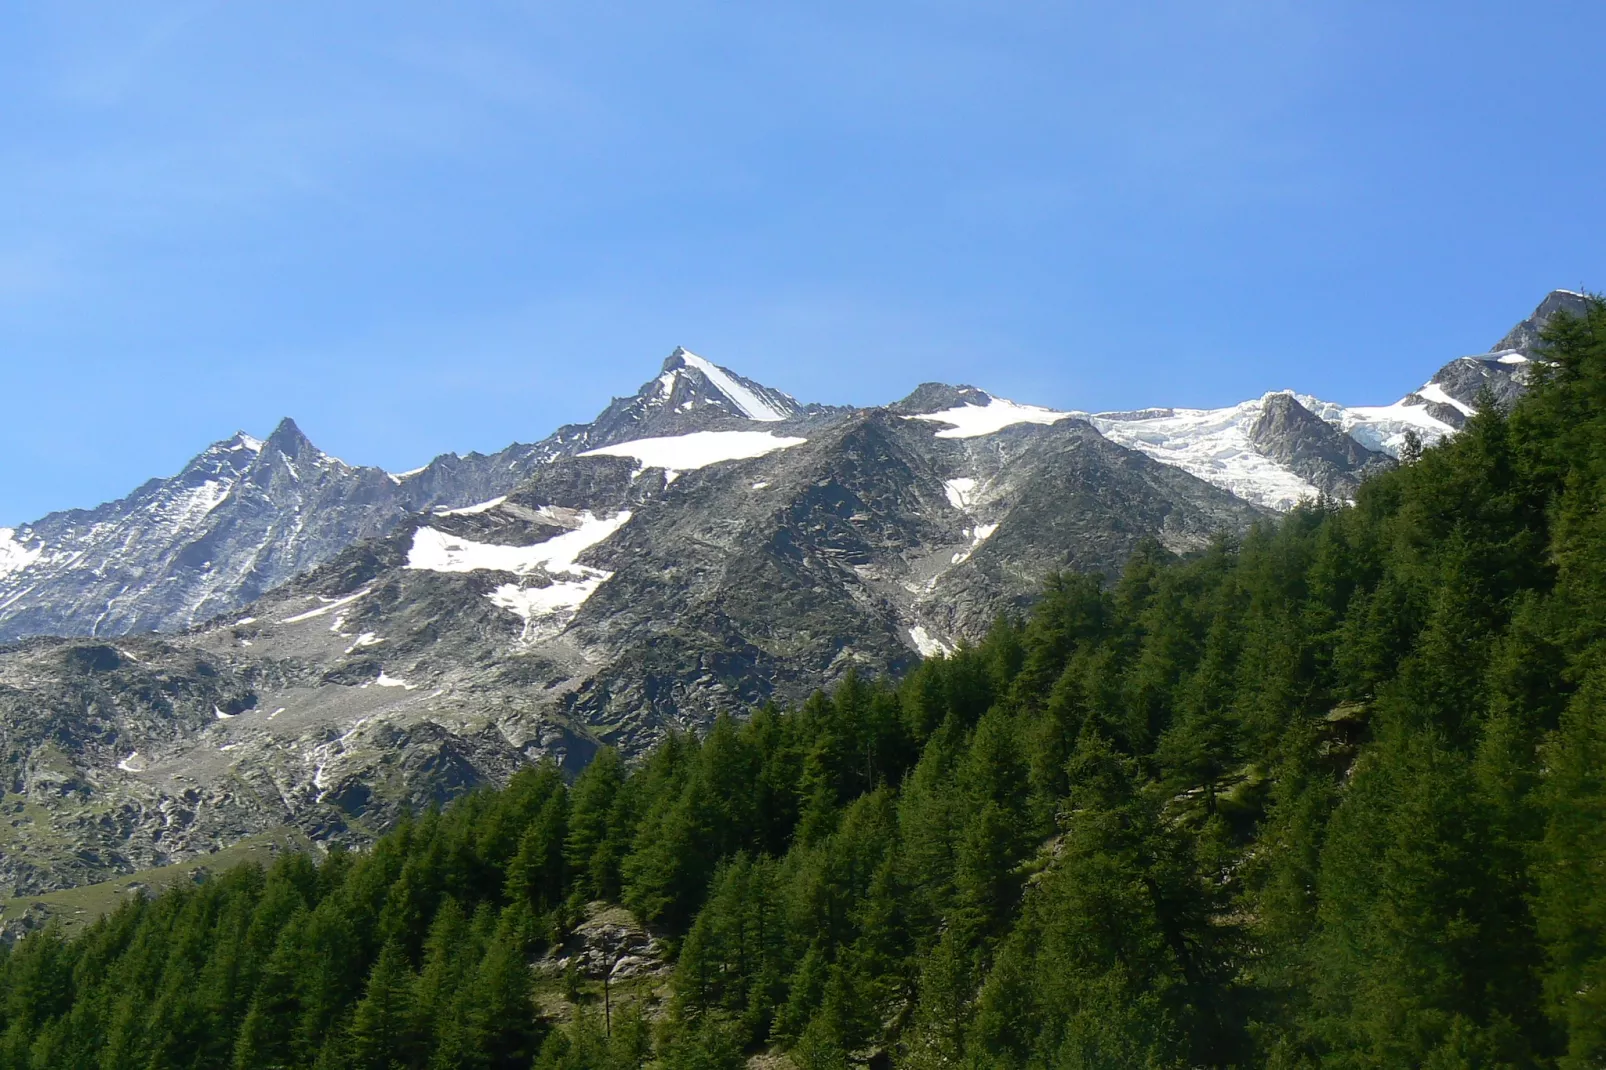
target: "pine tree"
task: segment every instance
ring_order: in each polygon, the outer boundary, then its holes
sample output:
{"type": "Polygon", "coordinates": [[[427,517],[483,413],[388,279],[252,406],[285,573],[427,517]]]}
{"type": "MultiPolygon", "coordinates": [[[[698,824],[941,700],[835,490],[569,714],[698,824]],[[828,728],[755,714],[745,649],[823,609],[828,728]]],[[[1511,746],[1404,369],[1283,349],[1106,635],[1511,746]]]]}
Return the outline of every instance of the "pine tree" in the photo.
{"type": "Polygon", "coordinates": [[[414,978],[401,947],[392,941],[383,947],[369,975],[362,999],[356,1004],[349,1030],[348,1065],[363,1070],[388,1070],[419,1065],[421,1056],[414,1004],[414,978]]]}

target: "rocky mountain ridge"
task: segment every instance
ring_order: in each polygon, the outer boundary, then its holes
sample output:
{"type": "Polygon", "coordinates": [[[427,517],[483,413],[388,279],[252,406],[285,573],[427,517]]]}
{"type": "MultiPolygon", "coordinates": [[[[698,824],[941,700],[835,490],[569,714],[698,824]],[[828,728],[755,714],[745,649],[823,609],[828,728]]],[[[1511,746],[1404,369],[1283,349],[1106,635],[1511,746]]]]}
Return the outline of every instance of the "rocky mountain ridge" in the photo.
{"type": "MultiPolygon", "coordinates": [[[[100,533],[60,575],[131,569],[116,547],[164,548],[143,589],[184,588],[184,568],[248,558],[265,577],[283,542],[354,516],[373,526],[360,538],[322,541],[320,560],[181,635],[29,640],[0,651],[0,740],[10,776],[0,807],[12,813],[0,880],[30,893],[205,853],[257,833],[290,827],[320,842],[361,842],[403,810],[444,799],[545,756],[575,768],[605,742],[635,753],[666,732],[770,700],[794,701],[850,671],[892,672],[979,635],[998,612],[1022,605],[1054,570],[1114,572],[1145,538],[1188,553],[1309,493],[1344,497],[1410,428],[1429,438],[1459,427],[1431,412],[1490,382],[1519,390],[1525,354],[1514,351],[1456,361],[1395,406],[1347,409],[1282,391],[1227,409],[1078,414],[1013,403],[972,387],[928,384],[884,409],[810,407],[678,349],[636,395],[614,401],[597,420],[489,458],[445,456],[413,474],[354,469],[319,453],[288,424],[260,444],[243,436],[208,450],[174,480],[148,484],[130,498],[147,527],[109,512],[72,530],[100,533]],[[183,517],[200,536],[173,536],[183,517]]],[[[36,524],[9,543],[41,558],[55,551],[36,524]]],[[[41,577],[29,562],[0,581],[41,577]]]]}

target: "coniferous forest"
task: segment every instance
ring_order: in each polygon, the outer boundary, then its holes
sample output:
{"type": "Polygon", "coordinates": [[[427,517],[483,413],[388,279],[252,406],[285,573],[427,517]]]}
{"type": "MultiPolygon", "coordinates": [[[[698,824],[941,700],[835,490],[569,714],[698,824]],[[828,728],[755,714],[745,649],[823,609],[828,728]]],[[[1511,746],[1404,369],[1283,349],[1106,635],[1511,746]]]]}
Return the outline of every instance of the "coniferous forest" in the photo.
{"type": "Polygon", "coordinates": [[[762,709],[698,738],[670,736],[634,769],[606,750],[570,784],[548,767],[409,821],[365,852],[289,857],[128,904],[74,937],[48,931],[21,939],[0,962],[0,1065],[6,1068],[307,1067],[739,1067],[757,1053],[782,1053],[800,1067],[1606,1067],[1606,304],[1583,317],[1557,320],[1530,392],[1508,412],[1486,403],[1460,435],[1367,482],[1353,505],[1320,502],[1186,561],[1149,547],[1114,581],[1057,576],[1024,621],[1000,620],[985,641],[892,681],[849,680],[793,710],[762,709]],[[621,904],[662,938],[674,965],[661,1006],[620,997],[558,1023],[542,1013],[530,964],[566,936],[596,900],[621,904]]]}

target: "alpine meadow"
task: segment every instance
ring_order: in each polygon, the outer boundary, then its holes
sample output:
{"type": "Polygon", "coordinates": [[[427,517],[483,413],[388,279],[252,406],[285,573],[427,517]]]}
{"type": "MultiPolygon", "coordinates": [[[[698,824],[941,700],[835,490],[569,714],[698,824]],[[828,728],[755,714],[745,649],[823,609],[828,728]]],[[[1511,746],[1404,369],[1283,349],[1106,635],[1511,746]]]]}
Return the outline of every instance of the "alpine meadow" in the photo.
{"type": "Polygon", "coordinates": [[[902,679],[849,678],[796,707],[721,718],[706,735],[670,734],[638,763],[605,749],[570,782],[551,763],[402,822],[366,851],[287,855],[128,902],[74,934],[55,927],[21,938],[0,961],[0,1067],[11,1068],[565,1068],[797,1066],[1152,1067],[1595,1067],[1606,1063],[1606,303],[1594,298],[1548,326],[1526,394],[1507,407],[1487,397],[1460,433],[1364,480],[1351,504],[1321,499],[1183,559],[1145,543],[1113,583],[1070,573],[1052,578],[1024,619],[1000,618],[982,642],[924,660],[902,679]],[[576,935],[621,906],[651,934],[621,973],[621,952],[576,950],[576,935]]]}

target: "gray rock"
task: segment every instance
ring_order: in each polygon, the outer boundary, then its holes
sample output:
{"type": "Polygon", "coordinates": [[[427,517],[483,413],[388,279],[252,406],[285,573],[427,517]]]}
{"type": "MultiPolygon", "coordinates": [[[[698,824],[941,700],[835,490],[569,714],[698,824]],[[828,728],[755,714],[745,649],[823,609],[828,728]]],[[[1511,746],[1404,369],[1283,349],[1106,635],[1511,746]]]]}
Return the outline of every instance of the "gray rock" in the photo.
{"type": "Polygon", "coordinates": [[[1291,393],[1268,395],[1258,417],[1248,431],[1250,440],[1263,455],[1286,467],[1329,496],[1339,499],[1351,499],[1361,481],[1373,472],[1393,465],[1393,459],[1382,453],[1367,449],[1352,437],[1341,432],[1309,411],[1291,393]]]}
{"type": "MultiPolygon", "coordinates": [[[[596,421],[490,457],[449,455],[401,477],[328,459],[287,422],[260,445],[241,437],[210,449],[178,475],[90,513],[58,514],[17,534],[41,559],[0,577],[0,627],[106,633],[98,637],[27,639],[0,650],[1,881],[33,893],[205,855],[253,834],[291,828],[319,843],[363,844],[404,812],[447,800],[544,758],[576,771],[605,743],[636,756],[673,728],[701,729],[722,713],[741,715],[763,701],[795,702],[851,672],[899,674],[921,656],[978,640],[998,613],[1021,611],[1051,572],[1115,573],[1145,538],[1186,554],[1273,514],[1148,452],[1142,425],[1176,417],[1163,409],[1097,417],[1144,448],[1124,448],[1079,415],[1055,414],[974,437],[954,437],[922,415],[995,401],[977,388],[928,384],[886,409],[809,406],[677,351],[635,396],[614,401],[596,421]],[[595,449],[702,430],[784,435],[785,448],[673,472],[595,449]],[[136,637],[117,631],[184,626],[181,634],[136,637]]],[[[1233,433],[1255,463],[1340,496],[1389,459],[1342,432],[1346,418],[1275,393],[1225,412],[1211,433],[1233,433]]],[[[1450,398],[1522,364],[1493,357],[1451,363],[1435,377],[1450,398]]]]}

